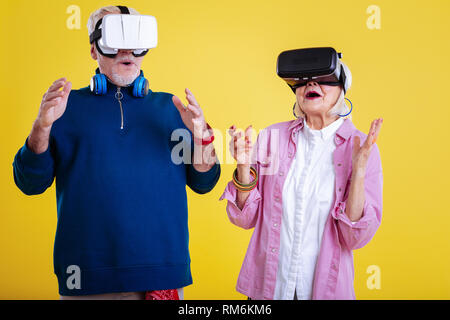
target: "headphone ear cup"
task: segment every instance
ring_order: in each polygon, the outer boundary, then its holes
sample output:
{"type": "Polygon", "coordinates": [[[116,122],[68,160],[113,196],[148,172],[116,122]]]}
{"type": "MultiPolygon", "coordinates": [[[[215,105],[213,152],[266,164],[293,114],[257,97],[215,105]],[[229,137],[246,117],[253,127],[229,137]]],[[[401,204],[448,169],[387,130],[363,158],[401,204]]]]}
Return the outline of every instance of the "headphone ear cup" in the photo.
{"type": "Polygon", "coordinates": [[[136,97],[143,97],[147,95],[148,93],[148,81],[143,76],[139,76],[135,81],[134,83],[133,90],[133,95],[136,97]]]}
{"type": "Polygon", "coordinates": [[[138,97],[139,97],[139,83],[141,80],[141,76],[138,76],[134,82],[133,89],[133,96],[138,97]]]}
{"type": "Polygon", "coordinates": [[[97,74],[93,76],[91,80],[90,87],[91,92],[92,92],[97,95],[102,95],[106,93],[107,91],[107,83],[105,75],[101,74],[97,74]]]}
{"type": "Polygon", "coordinates": [[[143,89],[143,96],[146,96],[148,94],[149,88],[149,84],[148,80],[144,78],[143,89]]]}
{"type": "Polygon", "coordinates": [[[106,94],[107,90],[107,83],[106,76],[104,74],[100,74],[100,78],[99,76],[102,86],[101,85],[102,89],[101,95],[106,94]]]}

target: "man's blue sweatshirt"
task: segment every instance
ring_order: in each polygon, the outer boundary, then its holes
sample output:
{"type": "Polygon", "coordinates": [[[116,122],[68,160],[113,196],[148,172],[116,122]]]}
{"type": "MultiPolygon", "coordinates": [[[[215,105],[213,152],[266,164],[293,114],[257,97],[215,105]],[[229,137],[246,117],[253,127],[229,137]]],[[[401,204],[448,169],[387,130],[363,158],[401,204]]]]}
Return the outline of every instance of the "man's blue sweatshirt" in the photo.
{"type": "Polygon", "coordinates": [[[56,179],[57,215],[58,219],[54,247],[54,271],[57,277],[60,295],[79,295],[181,288],[192,283],[188,245],[188,218],[186,184],[197,193],[210,192],[220,177],[220,164],[216,163],[208,172],[198,172],[189,161],[181,162],[171,155],[187,156],[190,147],[193,153],[193,139],[173,104],[171,94],[151,91],[143,99],[132,96],[131,86],[119,88],[123,95],[121,111],[116,95],[118,88],[108,81],[108,92],[102,96],[95,96],[88,87],[71,91],[65,112],[51,127],[49,148],[44,153],[35,154],[27,146],[27,141],[17,153],[13,163],[14,180],[17,186],[27,195],[42,194],[56,179]],[[183,129],[190,134],[183,139],[177,134],[172,135],[176,129],[183,129]],[[180,142],[185,147],[180,152],[180,142]]]}

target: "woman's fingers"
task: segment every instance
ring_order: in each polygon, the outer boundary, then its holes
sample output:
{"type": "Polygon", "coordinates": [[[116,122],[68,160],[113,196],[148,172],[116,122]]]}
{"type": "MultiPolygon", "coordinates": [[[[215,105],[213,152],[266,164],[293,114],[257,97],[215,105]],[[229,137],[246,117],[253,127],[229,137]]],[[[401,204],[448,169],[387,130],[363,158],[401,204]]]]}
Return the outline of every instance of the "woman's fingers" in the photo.
{"type": "Polygon", "coordinates": [[[374,136],[372,135],[374,134],[375,122],[377,120],[372,121],[368,134],[365,141],[363,145],[363,147],[368,148],[371,146],[372,142],[374,136]]]}
{"type": "Polygon", "coordinates": [[[383,120],[382,118],[378,118],[373,121],[371,127],[368,138],[368,147],[370,147],[375,143],[379,133],[381,126],[382,120],[383,120]]]}
{"type": "Polygon", "coordinates": [[[375,143],[375,142],[378,137],[379,133],[381,129],[381,126],[383,122],[383,118],[379,118],[377,121],[374,131],[375,131],[374,134],[373,143],[375,143]]]}
{"type": "Polygon", "coordinates": [[[249,125],[245,131],[245,140],[247,144],[251,144],[252,136],[252,125],[250,125],[250,127],[249,125]]]}
{"type": "Polygon", "coordinates": [[[353,139],[353,144],[352,155],[353,159],[359,151],[361,147],[360,144],[360,140],[359,136],[355,136],[353,139]]]}
{"type": "Polygon", "coordinates": [[[234,142],[237,142],[238,139],[241,138],[242,134],[242,132],[236,132],[233,134],[233,138],[234,142]]]}
{"type": "Polygon", "coordinates": [[[243,132],[241,131],[237,132],[234,125],[227,130],[230,135],[231,139],[229,143],[230,152],[235,159],[240,163],[247,163],[250,157],[250,153],[252,149],[251,138],[252,131],[253,129],[251,125],[243,132]],[[240,139],[243,137],[245,139],[240,139]]]}
{"type": "Polygon", "coordinates": [[[371,148],[376,141],[377,138],[380,131],[383,120],[382,118],[378,118],[378,119],[373,120],[370,127],[369,132],[365,141],[362,147],[366,149],[367,150],[371,150],[371,148]]]}
{"type": "Polygon", "coordinates": [[[229,135],[230,135],[232,138],[234,133],[236,129],[236,128],[233,124],[228,130],[229,135]]]}

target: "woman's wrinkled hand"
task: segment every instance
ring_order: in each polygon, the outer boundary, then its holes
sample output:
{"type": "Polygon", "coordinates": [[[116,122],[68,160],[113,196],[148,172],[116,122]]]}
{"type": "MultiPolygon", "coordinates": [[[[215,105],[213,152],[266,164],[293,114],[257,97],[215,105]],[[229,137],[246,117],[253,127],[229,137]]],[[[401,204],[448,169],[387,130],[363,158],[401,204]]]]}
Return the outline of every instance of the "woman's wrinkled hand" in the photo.
{"type": "Polygon", "coordinates": [[[252,130],[252,126],[247,127],[244,133],[244,137],[242,140],[243,132],[236,132],[236,128],[234,125],[229,128],[229,133],[231,137],[231,140],[229,144],[230,150],[233,157],[237,162],[238,166],[241,165],[250,166],[250,157],[253,149],[251,136],[252,130]]]}
{"type": "Polygon", "coordinates": [[[353,147],[352,154],[352,160],[353,172],[357,172],[361,174],[365,174],[366,169],[369,156],[373,146],[379,134],[383,120],[382,118],[378,118],[373,121],[366,139],[362,146],[360,144],[360,138],[357,136],[354,137],[353,147]]]}

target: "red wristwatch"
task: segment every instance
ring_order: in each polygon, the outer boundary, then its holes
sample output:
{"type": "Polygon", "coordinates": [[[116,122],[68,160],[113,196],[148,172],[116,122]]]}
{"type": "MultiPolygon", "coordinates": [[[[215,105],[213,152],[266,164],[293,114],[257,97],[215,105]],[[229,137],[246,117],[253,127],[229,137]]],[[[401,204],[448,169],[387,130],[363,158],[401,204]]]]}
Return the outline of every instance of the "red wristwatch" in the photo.
{"type": "Polygon", "coordinates": [[[206,139],[202,139],[194,137],[194,143],[198,145],[207,145],[213,142],[214,140],[213,130],[212,129],[208,123],[206,124],[207,128],[211,135],[207,138],[206,139]]]}

